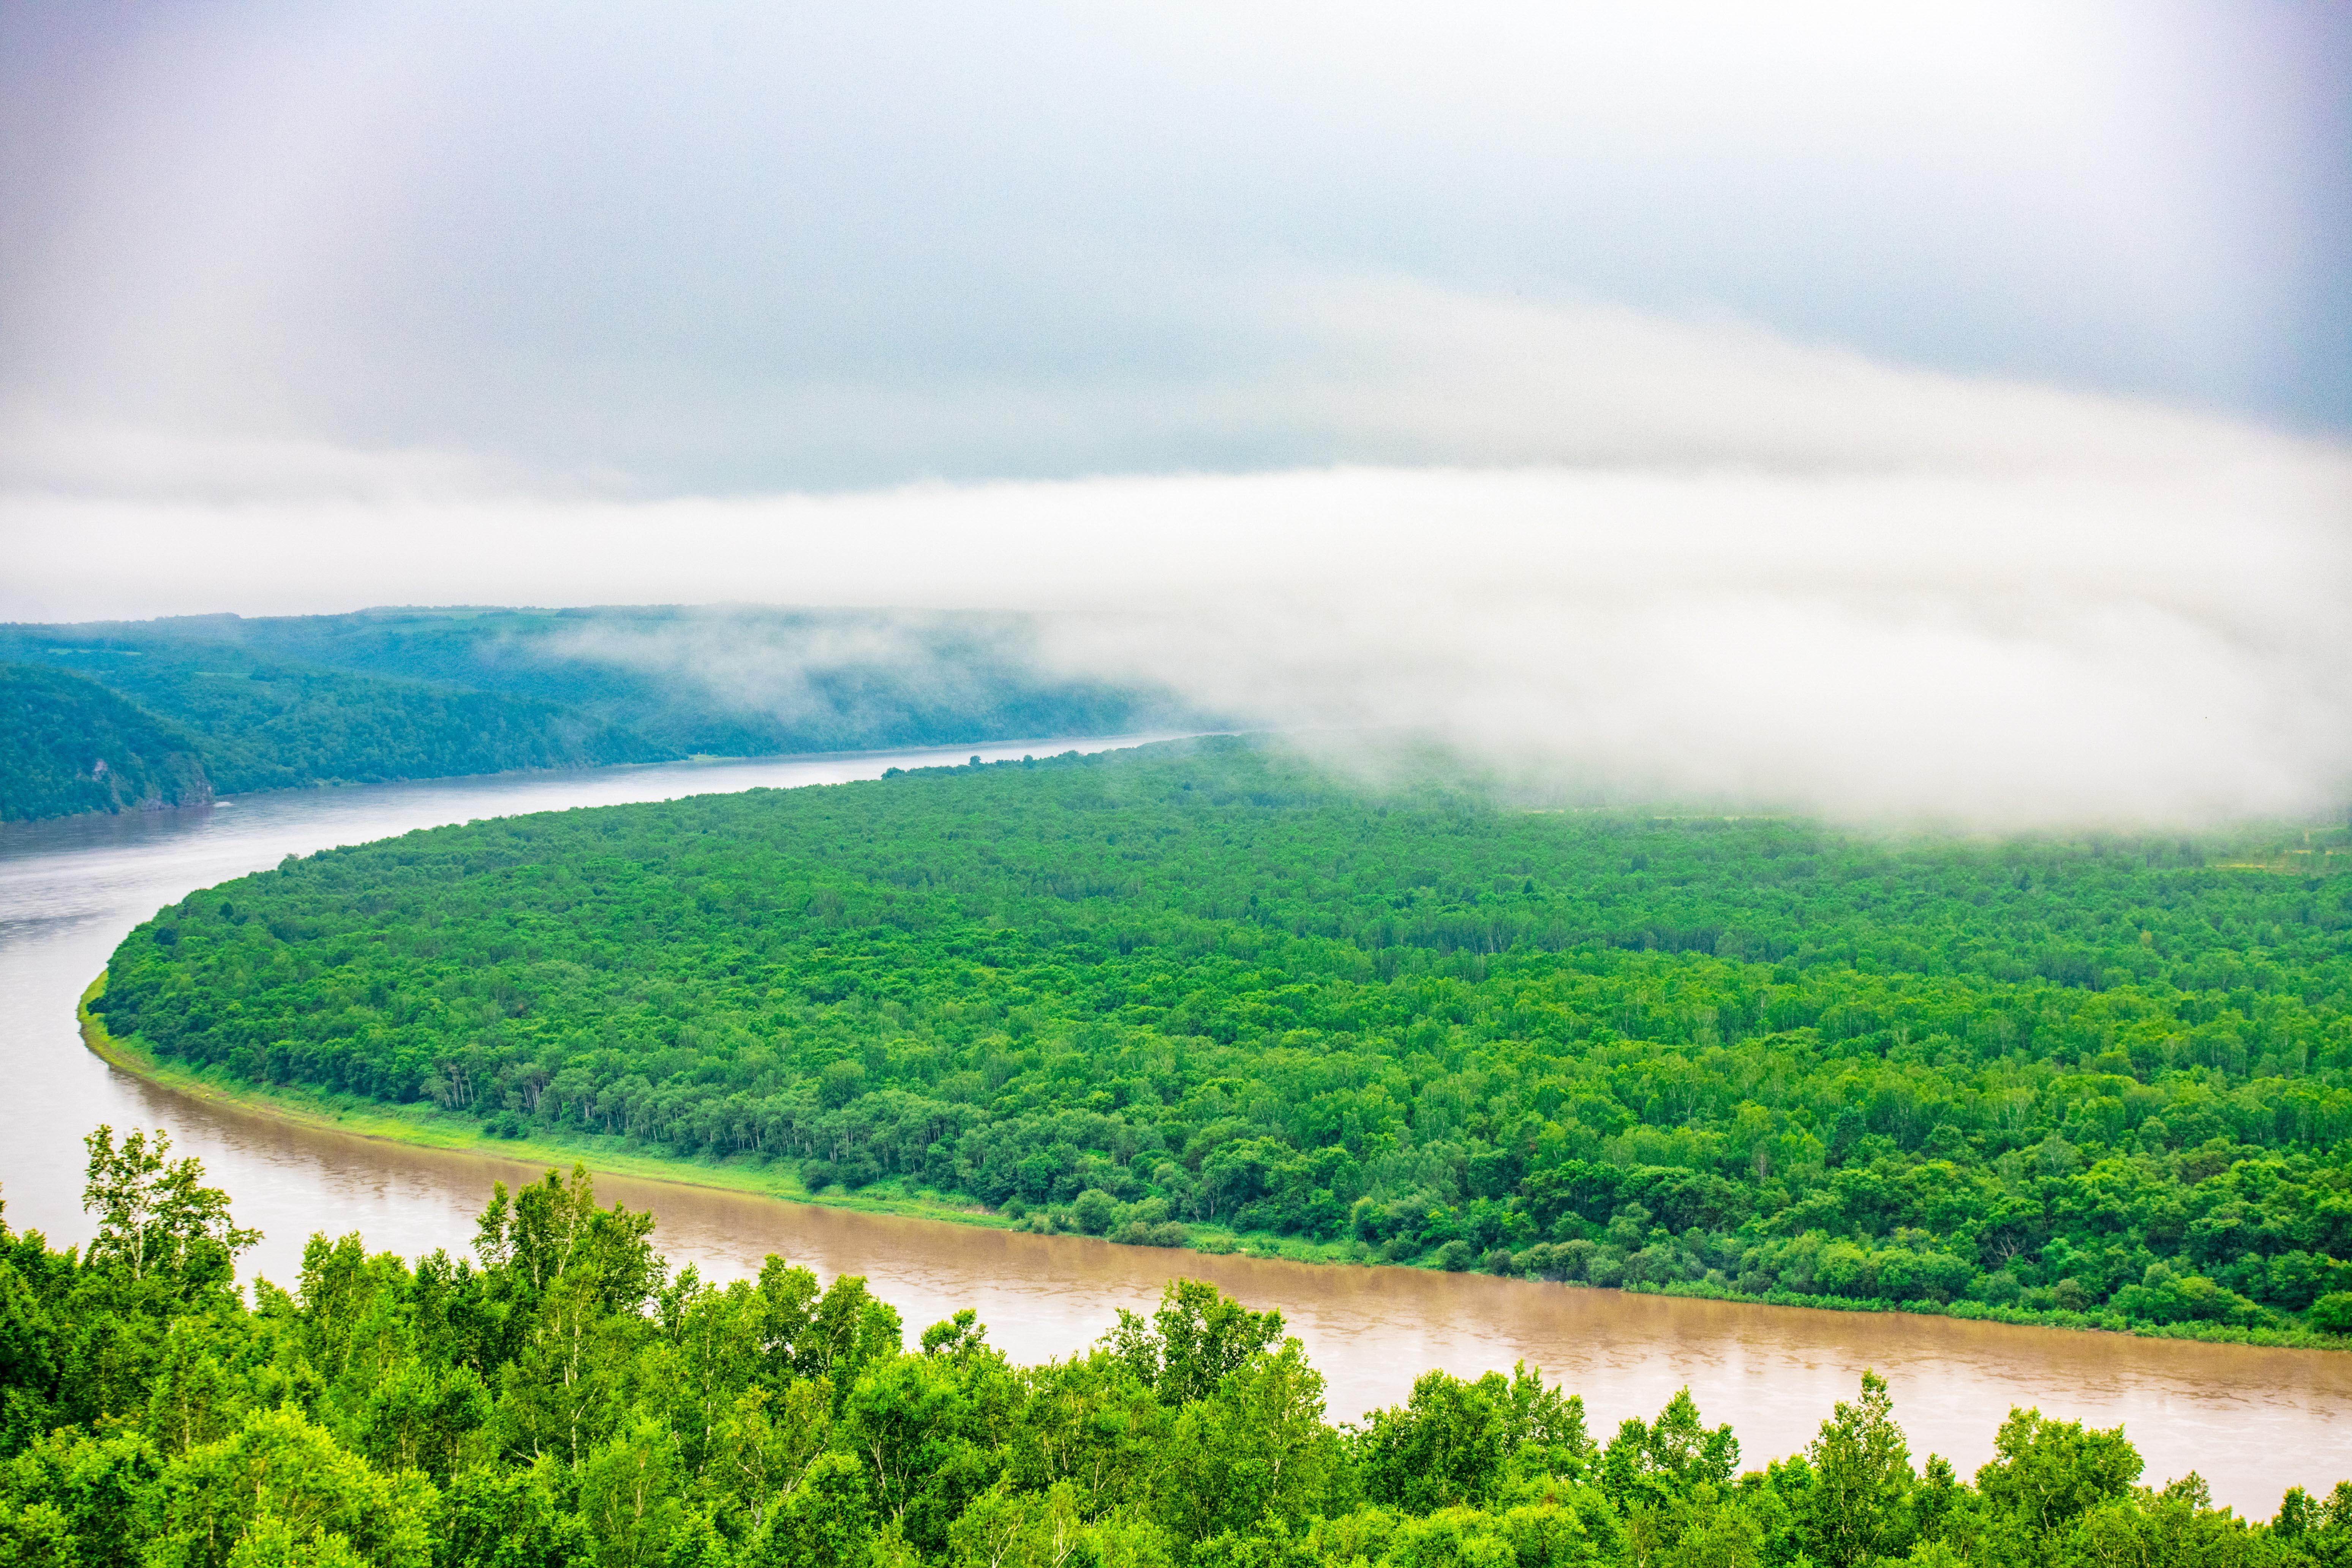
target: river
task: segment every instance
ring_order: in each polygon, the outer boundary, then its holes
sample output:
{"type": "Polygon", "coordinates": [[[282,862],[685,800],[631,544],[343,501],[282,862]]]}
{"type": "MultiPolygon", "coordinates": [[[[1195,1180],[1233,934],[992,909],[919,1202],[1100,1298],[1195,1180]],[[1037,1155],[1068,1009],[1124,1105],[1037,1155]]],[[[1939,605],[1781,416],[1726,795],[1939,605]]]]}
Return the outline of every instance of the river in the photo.
{"type": "MultiPolygon", "coordinates": [[[[2266,1517],[2290,1483],[2321,1491],[2352,1474],[2352,1354],[2194,1344],[1954,1321],[1685,1300],[1414,1269],[1320,1267],[1139,1248],[792,1205],[745,1194],[604,1176],[599,1194],[655,1211],[665,1253],[719,1279],[749,1274],[772,1251],[830,1275],[863,1273],[916,1331],[962,1306],[977,1308],[993,1342],[1024,1362],[1067,1353],[1108,1329],[1117,1308],[1147,1309],[1171,1274],[1204,1276],[1254,1306],[1279,1308],[1328,1377],[1335,1418],[1403,1398],[1418,1371],[1438,1365],[1466,1375],[1526,1359],[1582,1395],[1598,1436],[1627,1415],[1649,1416],[1686,1384],[1710,1422],[1731,1421],[1750,1465],[1799,1449],[1867,1366],[1885,1375],[1916,1459],[1938,1451],[1967,1472],[1990,1457],[1993,1429],[2012,1405],[2128,1430],[2156,1482],[2197,1469],[2221,1502],[2266,1517]]],[[[491,1181],[530,1179],[537,1170],[481,1155],[404,1148],[182,1099],[111,1069],[80,1047],[75,1000],[131,925],[190,890],[318,849],[473,818],[760,787],[816,784],[878,775],[885,768],[1116,744],[1061,741],[837,757],[520,775],[234,797],[205,809],[15,826],[0,832],[0,1080],[9,1085],[0,1185],[11,1226],[45,1230],[55,1244],[85,1239],[79,1135],[96,1124],[164,1126],[232,1195],[239,1220],[266,1233],[247,1270],[290,1283],[306,1237],[359,1230],[377,1250],[462,1249],[491,1181]]]]}

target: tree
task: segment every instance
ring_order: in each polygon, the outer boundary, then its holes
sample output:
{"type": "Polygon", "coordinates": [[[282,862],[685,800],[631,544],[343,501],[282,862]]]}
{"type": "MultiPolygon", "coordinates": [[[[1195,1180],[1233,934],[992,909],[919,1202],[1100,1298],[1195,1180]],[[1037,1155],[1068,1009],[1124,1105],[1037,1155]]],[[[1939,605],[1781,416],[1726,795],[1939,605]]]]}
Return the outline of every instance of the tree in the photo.
{"type": "Polygon", "coordinates": [[[1370,1500],[1416,1512],[1449,1506],[1496,1506],[1515,1479],[1551,1477],[1571,1479],[1580,1474],[1593,1454],[1593,1445],[1585,1432],[1581,1402],[1544,1383],[1540,1373],[1519,1363],[1509,1379],[1491,1372],[1470,1383],[1436,1369],[1418,1378],[1407,1405],[1372,1412],[1351,1444],[1370,1500]]]}
{"type": "MultiPolygon", "coordinates": [[[[57,1391],[58,1364],[53,1346],[57,1331],[56,1320],[32,1286],[8,1259],[0,1256],[0,1452],[9,1452],[49,1424],[50,1402],[57,1391]]],[[[0,1225],[0,1247],[10,1239],[4,1225],[0,1225]]]]}
{"type": "Polygon", "coordinates": [[[1324,1418],[1324,1379],[1308,1363],[1299,1342],[1292,1337],[1272,1351],[1260,1350],[1221,1379],[1213,1394],[1181,1406],[1166,1446],[1168,1466],[1161,1477],[1161,1520],[1177,1536],[1197,1541],[1225,1531],[1250,1531],[1269,1519],[1295,1525],[1314,1512],[1325,1511],[1345,1455],[1324,1418]]]}
{"type": "Polygon", "coordinates": [[[1507,1386],[1498,1373],[1468,1383],[1442,1370],[1432,1370],[1418,1378],[1406,1405],[1371,1412],[1355,1444],[1370,1499],[1415,1514],[1450,1506],[1482,1506],[1490,1501],[1502,1480],[1511,1447],[1507,1426],[1507,1386]]]}
{"type": "Polygon", "coordinates": [[[601,1568],[645,1568],[656,1563],[682,1516],[675,1439],[658,1420],[640,1417],[583,1464],[579,1470],[580,1506],[596,1546],[596,1557],[601,1568]]]}
{"type": "Polygon", "coordinates": [[[1988,1505],[2044,1538],[2105,1501],[2126,1495],[2144,1468],[2141,1457],[2125,1438],[2121,1427],[2099,1431],[2042,1416],[2038,1409],[2012,1410],[1996,1435],[1996,1458],[1977,1472],[1977,1485],[1988,1505]]]}
{"type": "Polygon", "coordinates": [[[1123,1309],[1104,1345],[1168,1405],[1180,1405],[1213,1394],[1223,1377],[1282,1341],[1285,1323],[1279,1311],[1254,1311],[1223,1295],[1212,1283],[1181,1278],[1167,1282],[1160,1306],[1150,1323],[1123,1309]]]}
{"type": "Polygon", "coordinates": [[[436,1560],[450,1568],[562,1568],[589,1557],[592,1549],[586,1519],[562,1505],[558,1466],[542,1459],[526,1468],[474,1468],[455,1474],[446,1493],[436,1560]]]}
{"type": "Polygon", "coordinates": [[[848,1568],[866,1560],[874,1527],[867,1472],[856,1458],[836,1450],[817,1455],[747,1554],[747,1562],[783,1568],[848,1568]]]}
{"type": "Polygon", "coordinates": [[[1909,1532],[1906,1504],[1916,1482],[1909,1464],[1906,1439],[1893,1419],[1887,1384],[1872,1370],[1863,1373],[1860,1400],[1855,1404],[1839,1403],[1807,1451],[1814,1481],[1810,1496],[1810,1538],[1818,1558],[1831,1568],[1846,1568],[1902,1552],[1909,1532]]]}
{"type": "Polygon", "coordinates": [[[1675,1394],[1654,1423],[1645,1425],[1634,1417],[1625,1420],[1601,1457],[1600,1470],[1602,1489],[1622,1508],[1676,1500],[1701,1484],[1721,1488],[1737,1472],[1739,1447],[1729,1425],[1706,1429],[1687,1386],[1675,1394]]]}
{"type": "Polygon", "coordinates": [[[277,1561],[337,1563],[354,1559],[373,1568],[428,1568],[431,1559],[430,1523],[438,1501],[434,1489],[418,1475],[383,1477],[294,1409],[253,1412],[236,1434],[191,1451],[172,1464],[164,1477],[164,1518],[145,1560],[155,1568],[227,1568],[249,1537],[257,1543],[245,1555],[277,1561]]]}
{"type": "Polygon", "coordinates": [[[2339,1335],[2352,1334],[2352,1291],[2336,1291],[2320,1296],[2308,1310],[2306,1321],[2312,1328],[2320,1331],[2339,1335]]]}
{"type": "Polygon", "coordinates": [[[866,1463],[879,1512],[922,1552],[943,1549],[949,1525],[970,1500],[992,1486],[1004,1461],[1004,1442],[1020,1390],[1000,1354],[974,1336],[959,1346],[950,1323],[949,1334],[926,1333],[927,1354],[892,1356],[877,1363],[856,1377],[843,1407],[843,1444],[866,1463]]]}
{"type": "Polygon", "coordinates": [[[608,1211],[596,1206],[593,1183],[583,1165],[576,1163],[567,1183],[551,1168],[541,1181],[521,1188],[510,1202],[503,1183],[494,1184],[492,1199],[477,1223],[476,1253],[487,1268],[502,1271],[531,1299],[562,1282],[583,1276],[604,1311],[636,1310],[661,1289],[665,1267],[650,1242],[655,1221],[649,1213],[629,1211],[616,1202],[608,1211]]]}
{"type": "Polygon", "coordinates": [[[185,1289],[229,1282],[236,1256],[260,1240],[260,1232],[235,1226],[225,1193],[202,1184],[203,1166],[194,1156],[170,1161],[171,1139],[160,1127],[152,1137],[135,1129],[117,1146],[110,1126],[102,1124],[84,1139],[89,1154],[83,1207],[99,1217],[99,1230],[84,1255],[89,1263],[123,1271],[132,1282],[163,1279],[185,1289]]]}
{"type": "MultiPolygon", "coordinates": [[[[638,1262],[639,1220],[596,1210],[577,1178],[493,1216],[485,1268],[368,1254],[359,1237],[313,1241],[299,1291],[176,1293],[149,1249],[95,1265],[0,1231],[0,1352],[52,1382],[57,1404],[9,1402],[0,1433],[0,1568],[2063,1568],[2183,1563],[2203,1568],[2352,1568],[2352,1483],[2323,1500],[2291,1492],[2270,1528],[2236,1521],[2193,1476],[2151,1491],[2124,1436],[2013,1411],[1973,1489],[1933,1456],[1916,1479],[1885,1382],[1870,1373],[1804,1452],[1734,1480],[1739,1453],[1728,1427],[1707,1428],[1685,1389],[1652,1422],[1628,1421],[1596,1466],[1580,1405],[1525,1366],[1469,1380],[1434,1372],[1350,1437],[1327,1422],[1322,1380],[1279,1323],[1192,1281],[1171,1287],[1150,1321],[1130,1316],[1092,1352],[1041,1366],[1012,1367],[971,1311],[955,1312],[902,1353],[898,1316],[850,1276],[820,1291],[814,1275],[771,1258],[757,1284],[670,1278],[657,1258],[638,1262]]],[[[126,1249],[160,1207],[134,1190],[172,1165],[148,1141],[134,1149],[116,1245],[126,1249]]]]}
{"type": "MultiPolygon", "coordinates": [[[[95,1439],[64,1426],[52,1431],[22,1451],[0,1473],[0,1493],[36,1518],[18,1517],[12,1528],[25,1531],[26,1547],[47,1536],[52,1553],[46,1557],[20,1548],[19,1563],[54,1563],[63,1568],[140,1568],[159,1525],[163,1458],[152,1442],[136,1430],[121,1430],[95,1439]]],[[[0,1512],[0,1548],[11,1541],[12,1523],[0,1512]]]]}

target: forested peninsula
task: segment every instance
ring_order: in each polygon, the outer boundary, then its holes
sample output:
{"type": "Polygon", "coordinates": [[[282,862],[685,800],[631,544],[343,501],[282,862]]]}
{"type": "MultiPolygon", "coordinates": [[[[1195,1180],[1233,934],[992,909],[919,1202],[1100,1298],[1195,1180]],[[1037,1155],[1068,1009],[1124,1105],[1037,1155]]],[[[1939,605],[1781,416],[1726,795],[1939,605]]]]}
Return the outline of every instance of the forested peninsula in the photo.
{"type": "Polygon", "coordinates": [[[1740,1444],[1681,1392],[1653,1419],[1627,1415],[1604,1438],[1578,1398],[1526,1365],[1470,1379],[1427,1372],[1403,1404],[1333,1426],[1318,1374],[1283,1322],[1192,1280],[1172,1280],[1150,1318],[1124,1310],[1100,1342],[1040,1365],[1013,1365],[968,1310],[908,1338],[899,1315],[853,1276],[827,1283],[772,1255],[754,1279],[718,1285],[668,1268],[653,1246],[651,1215],[598,1207],[583,1172],[490,1194],[468,1256],[369,1254],[360,1236],[312,1237],[291,1289],[257,1281],[248,1303],[233,1283],[234,1257],[256,1238],[163,1136],[100,1129],[88,1139],[95,1238],[79,1253],[0,1226],[0,1561],[15,1568],[1859,1568],[1880,1563],[2000,1568],[2336,1568],[2352,1561],[2352,1482],[2320,1499],[2295,1488],[2266,1523],[2216,1508],[2194,1474],[2157,1486],[2125,1433],[2012,1409],[1971,1481],[1937,1456],[1914,1460],[1885,1383],[1868,1373],[1803,1451],[1742,1471],[1740,1444]]]}
{"type": "Polygon", "coordinates": [[[796,1174],[808,1190],[942,1195],[1004,1221],[1135,1241],[1496,1271],[1583,1284],[2321,1344],[2352,1329],[2352,890],[2342,829],[2217,839],[1892,840],[1786,819],[1538,810],[1470,787],[1352,785],[1263,744],[1220,740],[480,823],[321,854],[188,897],[130,934],[95,1005],[117,1038],[229,1088],[313,1089],[502,1136],[796,1174]]]}
{"type": "Polygon", "coordinates": [[[1058,675],[1040,666],[1030,625],[1016,616],[659,606],[578,610],[397,609],[297,617],[188,616],[141,622],[0,626],[0,821],[177,805],[248,791],[723,756],[760,756],[1196,727],[1196,719],[1165,694],[1058,675]]]}

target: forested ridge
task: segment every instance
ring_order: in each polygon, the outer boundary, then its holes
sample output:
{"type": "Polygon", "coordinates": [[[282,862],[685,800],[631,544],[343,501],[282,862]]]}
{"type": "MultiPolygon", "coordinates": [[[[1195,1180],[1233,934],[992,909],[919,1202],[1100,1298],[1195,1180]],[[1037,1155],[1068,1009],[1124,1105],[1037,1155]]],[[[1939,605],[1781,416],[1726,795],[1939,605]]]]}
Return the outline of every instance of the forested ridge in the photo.
{"type": "Polygon", "coordinates": [[[655,607],[579,610],[407,609],[293,617],[188,616],[141,622],[0,626],[0,656],[17,670],[0,683],[0,821],[122,808],[126,772],[157,787],[127,801],[174,804],[173,774],[139,775],[152,757],[126,736],[167,733],[217,793],[551,768],[954,743],[1046,735],[1104,735],[1192,722],[1167,697],[1041,670],[1019,617],[655,607]],[[75,706],[33,705],[22,692],[86,682],[103,689],[109,708],[84,686],[75,706]]]}
{"type": "Polygon", "coordinates": [[[94,812],[163,808],[208,800],[213,790],[194,744],[185,734],[100,685],[60,670],[0,663],[0,823],[94,812]]]}
{"type": "Polygon", "coordinates": [[[24,820],[145,805],[190,804],[218,794],[510,771],[652,762],[673,754],[611,725],[545,702],[414,681],[375,678],[248,656],[238,649],[190,646],[165,649],[79,648],[41,663],[0,666],[10,690],[71,690],[76,700],[40,710],[19,700],[0,715],[0,775],[56,780],[49,787],[0,793],[0,820],[24,820]],[[148,736],[167,737],[176,775],[205,786],[173,789],[162,783],[143,795],[108,788],[110,782],[152,766],[157,746],[148,736]]]}
{"type": "Polygon", "coordinates": [[[360,1236],[312,1237],[292,1289],[233,1284],[233,1258],[255,1239],[163,1135],[92,1133],[87,1196],[98,1234],[80,1252],[0,1226],[0,1562],[17,1568],[2290,1568],[2352,1563],[2352,1482],[2321,1500],[2295,1488],[2265,1523],[2217,1509],[2194,1474],[2158,1486],[2125,1433],[2012,1409],[1972,1480],[1939,1457],[1914,1460],[1885,1383],[1869,1373],[1804,1450],[1747,1470],[1733,1430],[1707,1425],[1686,1390],[1653,1419],[1626,1416],[1603,1438],[1579,1399],[1525,1365],[1469,1379],[1428,1372],[1404,1403],[1335,1426],[1317,1372],[1282,1321],[1191,1280],[1171,1281],[1150,1318],[1122,1310],[1102,1341],[1041,1365],[1013,1365],[967,1310],[907,1338],[898,1314],[855,1276],[826,1283],[772,1255],[754,1279],[718,1285],[668,1268],[653,1247],[651,1215],[597,1206],[583,1172],[491,1194],[468,1256],[368,1254],[360,1236]]]}
{"type": "Polygon", "coordinates": [[[794,1166],[807,1184],[930,1190],[978,1201],[1030,1225],[1162,1244],[1253,1236],[1336,1255],[1615,1285],[2215,1332],[2335,1333],[2352,1328],[2351,878],[2327,876],[2342,831],[2209,840],[1895,841],[1782,819],[1531,811],[1458,788],[1363,793],[1255,743],[1216,742],[488,822],[327,853],[189,897],[124,940],[98,1005],[112,1031],[173,1061],[253,1085],[300,1085],[442,1109],[503,1132],[794,1166]]]}

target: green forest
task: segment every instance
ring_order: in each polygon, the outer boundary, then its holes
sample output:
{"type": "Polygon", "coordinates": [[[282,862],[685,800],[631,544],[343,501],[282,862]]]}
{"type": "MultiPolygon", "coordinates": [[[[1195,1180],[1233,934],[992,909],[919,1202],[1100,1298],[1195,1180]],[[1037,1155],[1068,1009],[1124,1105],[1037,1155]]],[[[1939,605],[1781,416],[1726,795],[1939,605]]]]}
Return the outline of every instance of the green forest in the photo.
{"type": "Polygon", "coordinates": [[[202,804],[213,789],[194,744],[185,734],[112,691],[64,671],[0,663],[0,822],[202,804]]]}
{"type": "Polygon", "coordinates": [[[128,737],[144,730],[174,738],[183,772],[205,787],[148,795],[141,804],[170,805],[257,790],[662,760],[663,752],[625,733],[544,703],[242,660],[225,669],[124,661],[105,684],[59,668],[0,665],[5,690],[73,689],[74,701],[57,703],[48,739],[11,721],[0,747],[0,768],[60,782],[45,791],[0,794],[0,819],[29,819],[82,810],[121,810],[99,786],[145,759],[128,737]],[[126,714],[113,728],[73,722],[95,709],[126,714]]]}
{"type": "Polygon", "coordinates": [[[873,749],[1058,735],[1104,735],[1191,722],[1165,697],[1040,672],[1026,624],[1010,616],[652,608],[592,610],[387,610],[301,617],[194,616],[141,622],[0,626],[0,822],[164,804],[256,790],[602,764],[873,749]]]}
{"type": "Polygon", "coordinates": [[[2352,889],[2341,828],[2221,838],[1891,839],[1782,818],[1543,810],[1469,787],[1358,787],[1263,744],[1229,739],[471,824],[322,854],[189,896],[124,939],[94,1005],[116,1037],[233,1086],[295,1086],[426,1111],[500,1135],[795,1171],[807,1188],[946,1195],[1015,1223],[1158,1245],[1248,1246],[1625,1288],[2311,1343],[2352,1331],[2352,889]]]}
{"type": "Polygon", "coordinates": [[[1428,1372],[1402,1404],[1342,1426],[1328,1421],[1320,1377],[1280,1318],[1178,1279],[1149,1318],[1124,1310],[1102,1341],[1041,1365],[1013,1365],[968,1310],[908,1336],[898,1313],[853,1276],[827,1282],[772,1255],[754,1280],[709,1283],[655,1252],[650,1215],[598,1207],[583,1172],[491,1194],[468,1257],[369,1255],[360,1237],[311,1237],[292,1290],[257,1280],[247,1301],[233,1283],[235,1255],[256,1239],[164,1135],[97,1130],[87,1142],[95,1239],[78,1252],[0,1226],[0,1563],[14,1568],[1860,1568],[1871,1564],[2260,1568],[2352,1563],[2352,1482],[2321,1499],[2293,1489],[2270,1522],[2216,1509],[2195,1475],[2154,1486],[2126,1434],[2013,1409],[1972,1479],[1937,1456],[1915,1462],[1883,1381],[1866,1373],[1803,1451],[1745,1471],[1732,1429],[1708,1426],[1685,1390],[1655,1416],[1595,1432],[1581,1402],[1525,1365],[1469,1379],[1428,1372]]]}

